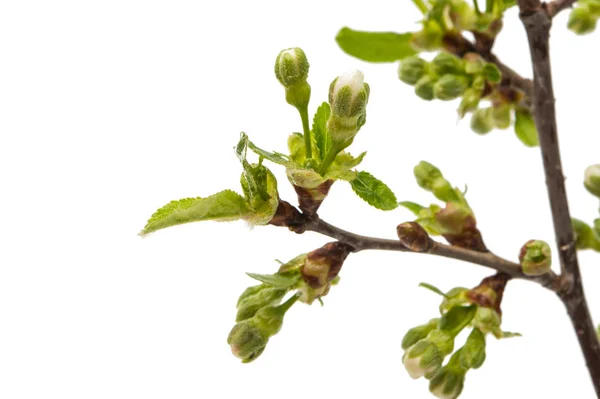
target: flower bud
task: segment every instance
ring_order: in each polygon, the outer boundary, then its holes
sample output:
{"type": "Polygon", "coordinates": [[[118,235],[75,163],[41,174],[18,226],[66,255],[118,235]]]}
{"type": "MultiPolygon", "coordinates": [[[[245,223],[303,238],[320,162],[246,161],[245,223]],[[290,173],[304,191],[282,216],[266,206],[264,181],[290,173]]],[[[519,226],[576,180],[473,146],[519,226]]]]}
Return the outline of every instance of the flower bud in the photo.
{"type": "Polygon", "coordinates": [[[468,74],[478,74],[482,72],[483,68],[486,63],[484,59],[477,53],[470,52],[464,55],[463,59],[465,62],[465,72],[468,74]]]}
{"type": "Polygon", "coordinates": [[[487,80],[493,83],[498,83],[501,81],[502,77],[501,71],[499,69],[494,63],[488,63],[486,64],[485,64],[482,70],[482,74],[486,80],[487,80]]]}
{"type": "Polygon", "coordinates": [[[309,68],[309,64],[306,55],[302,49],[297,47],[283,50],[279,54],[276,59],[275,66],[275,75],[279,82],[285,87],[293,86],[306,81],[308,76],[309,68]]]}
{"type": "MultiPolygon", "coordinates": [[[[600,233],[595,233],[591,226],[584,222],[578,219],[572,218],[572,225],[575,235],[576,244],[576,248],[581,250],[586,249],[591,249],[600,250],[600,233]]],[[[600,218],[596,220],[600,223],[600,218]]]]}
{"type": "Polygon", "coordinates": [[[539,240],[530,240],[525,243],[521,249],[519,256],[520,263],[524,274],[531,276],[536,276],[544,274],[551,270],[551,264],[552,260],[551,255],[551,248],[546,242],[539,240]]]}
{"type": "Polygon", "coordinates": [[[594,195],[600,198],[600,164],[590,165],[585,171],[584,176],[584,185],[589,192],[594,195]]]}
{"type": "Polygon", "coordinates": [[[471,128],[474,132],[482,135],[490,132],[494,127],[494,121],[492,115],[492,108],[483,108],[475,111],[471,119],[471,128]]]}
{"type": "Polygon", "coordinates": [[[292,184],[297,194],[300,208],[305,214],[315,214],[322,203],[327,196],[334,180],[325,180],[315,171],[308,169],[297,169],[287,168],[286,172],[288,179],[292,184]]]}
{"type": "Polygon", "coordinates": [[[400,63],[398,71],[398,76],[401,81],[410,85],[414,85],[423,77],[426,72],[427,66],[427,62],[421,58],[417,56],[413,56],[404,59],[400,63]]]}
{"type": "Polygon", "coordinates": [[[447,365],[439,370],[437,374],[430,379],[429,389],[432,394],[438,398],[443,399],[454,399],[458,397],[463,390],[466,370],[459,366],[451,365],[447,365]]]}
{"type": "Polygon", "coordinates": [[[455,0],[450,3],[450,18],[455,30],[460,31],[473,30],[476,28],[477,16],[474,9],[466,2],[461,0],[455,0]]]}
{"type": "Polygon", "coordinates": [[[231,331],[227,339],[227,343],[231,346],[232,353],[239,358],[245,363],[251,362],[261,354],[266,346],[269,338],[258,328],[254,319],[249,319],[235,325],[231,331]]]}
{"type": "Polygon", "coordinates": [[[435,97],[441,100],[447,101],[455,99],[462,95],[468,87],[468,80],[465,76],[450,74],[446,74],[441,77],[434,85],[434,93],[435,97]]]}
{"type": "Polygon", "coordinates": [[[350,118],[357,117],[365,112],[370,90],[369,85],[363,82],[364,76],[362,72],[355,70],[346,73],[333,80],[330,86],[329,93],[329,100],[331,107],[331,113],[341,117],[346,117],[350,118]]]}
{"type": "Polygon", "coordinates": [[[448,74],[462,74],[465,70],[465,62],[460,58],[454,55],[447,52],[442,51],[432,60],[430,65],[433,72],[441,76],[448,74]]]}
{"type": "Polygon", "coordinates": [[[412,346],[408,348],[403,357],[403,364],[412,379],[417,379],[424,376],[432,375],[441,367],[444,357],[436,345],[426,339],[419,341],[412,346]]]}
{"type": "Polygon", "coordinates": [[[508,105],[500,105],[492,108],[492,113],[491,111],[494,126],[500,129],[506,129],[510,126],[511,122],[511,107],[508,105]]]}
{"type": "Polygon", "coordinates": [[[421,225],[415,222],[406,222],[397,226],[397,234],[401,243],[412,251],[419,252],[426,252],[431,247],[431,241],[428,234],[421,225]]]}
{"type": "Polygon", "coordinates": [[[236,317],[236,323],[253,317],[262,308],[272,305],[278,304],[287,292],[288,289],[272,287],[265,284],[267,286],[254,294],[246,297],[240,301],[237,307],[238,311],[236,317]]]}
{"type": "Polygon", "coordinates": [[[236,306],[237,307],[239,307],[240,303],[247,298],[253,296],[263,290],[270,287],[266,284],[260,284],[258,285],[252,286],[245,289],[238,299],[236,306]]]}
{"type": "Polygon", "coordinates": [[[298,295],[294,295],[284,303],[278,306],[268,306],[260,309],[253,318],[257,326],[265,336],[270,337],[278,333],[282,326],[285,314],[298,299],[298,295]]]}
{"type": "Polygon", "coordinates": [[[502,330],[500,329],[501,321],[501,315],[495,310],[491,308],[485,307],[477,307],[477,310],[473,319],[472,322],[473,327],[479,329],[483,334],[492,333],[495,337],[500,338],[502,337],[502,330]]]}
{"type": "Polygon", "coordinates": [[[464,93],[460,104],[458,109],[458,113],[461,118],[468,112],[475,111],[479,104],[481,97],[481,91],[473,88],[468,88],[464,93]]]}
{"type": "Polygon", "coordinates": [[[568,22],[568,28],[574,32],[578,34],[585,34],[593,32],[596,28],[597,18],[594,17],[587,6],[583,5],[575,8],[571,11],[568,22]]]}
{"type": "Polygon", "coordinates": [[[434,98],[434,88],[435,80],[431,76],[425,75],[416,83],[415,88],[415,94],[424,100],[429,101],[434,98]]]}
{"type": "Polygon", "coordinates": [[[477,369],[483,364],[486,358],[486,346],[485,335],[478,328],[474,328],[466,341],[464,346],[460,349],[460,353],[459,357],[460,363],[465,369],[477,369]]]}
{"type": "Polygon", "coordinates": [[[401,346],[404,351],[418,342],[426,338],[430,332],[438,327],[439,322],[439,318],[433,318],[428,323],[409,329],[403,338],[401,346]]]}

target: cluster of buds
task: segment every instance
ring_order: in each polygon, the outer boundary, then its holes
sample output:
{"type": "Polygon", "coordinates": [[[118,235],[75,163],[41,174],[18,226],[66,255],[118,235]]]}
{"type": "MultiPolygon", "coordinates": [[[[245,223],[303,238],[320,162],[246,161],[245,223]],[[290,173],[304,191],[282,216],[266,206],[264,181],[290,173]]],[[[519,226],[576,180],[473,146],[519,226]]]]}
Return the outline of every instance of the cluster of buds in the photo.
{"type": "Polygon", "coordinates": [[[549,272],[551,269],[552,260],[551,251],[549,244],[541,240],[530,240],[522,246],[519,255],[519,260],[524,274],[531,276],[538,276],[549,272]]]}
{"type": "Polygon", "coordinates": [[[577,6],[572,10],[569,17],[568,26],[569,29],[578,34],[585,34],[593,32],[596,27],[597,21],[600,17],[600,0],[581,0],[577,2],[577,6]]]}
{"type": "Polygon", "coordinates": [[[446,203],[444,209],[434,204],[427,208],[421,207],[412,210],[418,217],[416,221],[430,234],[441,235],[452,245],[479,251],[487,251],[480,232],[477,227],[475,216],[468,204],[462,192],[458,189],[453,187],[444,177],[438,168],[428,162],[422,161],[414,167],[414,174],[420,187],[431,192],[441,201],[446,203]]]}
{"type": "MultiPolygon", "coordinates": [[[[257,310],[254,315],[239,322],[233,327],[227,339],[227,343],[231,346],[232,353],[246,363],[253,361],[263,352],[270,338],[274,335],[278,333],[281,328],[285,314],[298,299],[298,295],[294,295],[284,303],[280,305],[273,305],[266,301],[264,305],[257,310]]],[[[252,295],[243,300],[250,299],[252,295]]]]}

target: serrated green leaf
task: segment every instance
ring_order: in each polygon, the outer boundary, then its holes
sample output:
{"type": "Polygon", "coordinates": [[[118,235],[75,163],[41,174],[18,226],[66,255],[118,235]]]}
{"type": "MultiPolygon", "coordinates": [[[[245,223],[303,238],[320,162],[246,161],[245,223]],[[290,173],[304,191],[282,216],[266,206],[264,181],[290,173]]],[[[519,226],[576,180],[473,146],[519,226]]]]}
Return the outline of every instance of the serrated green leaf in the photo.
{"type": "Polygon", "coordinates": [[[447,295],[442,291],[438,288],[430,284],[423,282],[421,282],[418,286],[429,290],[445,298],[447,298],[447,295]]]}
{"type": "Polygon", "coordinates": [[[361,198],[371,205],[378,209],[385,210],[392,210],[396,208],[398,204],[395,194],[391,191],[387,185],[367,172],[362,171],[357,174],[355,179],[350,182],[353,191],[361,198]]]}
{"type": "Polygon", "coordinates": [[[425,207],[420,205],[416,203],[409,201],[403,201],[398,203],[398,205],[402,206],[410,211],[417,216],[419,216],[421,211],[427,207],[425,207]]]}
{"type": "Polygon", "coordinates": [[[297,283],[300,278],[300,274],[293,276],[283,276],[277,273],[269,275],[252,273],[245,273],[250,277],[263,283],[279,288],[287,288],[291,287],[297,283]]]}
{"type": "Polygon", "coordinates": [[[328,169],[324,177],[326,179],[353,181],[357,176],[358,172],[352,169],[361,163],[367,152],[360,153],[358,157],[354,157],[350,154],[344,151],[338,153],[334,161],[328,169]]]}
{"type": "Polygon", "coordinates": [[[155,212],[148,221],[145,227],[139,234],[143,236],[152,232],[169,227],[181,224],[193,222],[210,220],[221,221],[229,221],[241,219],[248,217],[251,213],[250,208],[246,200],[240,195],[230,190],[225,190],[205,198],[198,197],[196,198],[188,198],[172,201],[155,212]]]}
{"type": "Polygon", "coordinates": [[[401,34],[393,32],[369,32],[353,30],[345,26],[337,33],[336,40],[341,49],[348,54],[365,61],[372,62],[393,62],[417,54],[417,52],[410,44],[413,33],[405,33],[401,34]]]}
{"type": "Polygon", "coordinates": [[[323,160],[331,147],[331,138],[327,132],[326,125],[331,113],[330,106],[327,102],[323,102],[319,107],[316,112],[313,119],[313,124],[312,129],[316,147],[318,151],[320,159],[323,160]]]}
{"type": "Polygon", "coordinates": [[[528,147],[535,147],[539,145],[538,135],[534,120],[530,112],[525,110],[515,110],[515,132],[520,141],[528,147]]]}

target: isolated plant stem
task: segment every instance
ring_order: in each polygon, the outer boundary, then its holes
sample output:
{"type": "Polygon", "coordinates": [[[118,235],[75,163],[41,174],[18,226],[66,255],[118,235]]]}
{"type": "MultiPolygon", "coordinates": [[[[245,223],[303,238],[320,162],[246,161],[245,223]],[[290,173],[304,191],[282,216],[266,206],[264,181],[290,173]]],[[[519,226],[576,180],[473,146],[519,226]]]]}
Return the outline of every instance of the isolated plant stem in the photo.
{"type": "Polygon", "coordinates": [[[312,158],[312,146],[310,132],[308,112],[307,107],[299,111],[301,117],[303,128],[304,143],[305,143],[306,158],[308,159],[312,158]]]}
{"type": "MultiPolygon", "coordinates": [[[[600,346],[587,304],[582,284],[565,187],[558,141],[555,105],[549,53],[549,37],[552,16],[557,12],[551,12],[538,0],[518,0],[520,16],[527,34],[534,73],[533,104],[534,117],[538,132],[556,239],[562,271],[561,277],[570,284],[569,289],[558,293],[567,309],[584,355],[596,394],[600,399],[600,346]]],[[[569,1],[558,1],[555,5],[558,10],[569,6],[569,1]]]]}

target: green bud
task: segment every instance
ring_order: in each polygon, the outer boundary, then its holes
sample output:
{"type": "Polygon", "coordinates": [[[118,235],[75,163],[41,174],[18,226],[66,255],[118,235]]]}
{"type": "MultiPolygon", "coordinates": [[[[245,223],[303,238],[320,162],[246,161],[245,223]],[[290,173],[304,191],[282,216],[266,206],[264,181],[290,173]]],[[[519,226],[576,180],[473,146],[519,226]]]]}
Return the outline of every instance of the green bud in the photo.
{"type": "Polygon", "coordinates": [[[439,24],[435,21],[431,20],[426,20],[422,30],[414,33],[411,42],[412,46],[419,51],[432,51],[437,49],[442,46],[442,39],[444,34],[443,30],[439,24]]]}
{"type": "Polygon", "coordinates": [[[274,288],[267,286],[253,295],[248,296],[241,300],[238,305],[238,311],[236,317],[236,322],[238,322],[251,318],[262,308],[272,305],[278,304],[285,295],[288,290],[284,288],[274,288]]]}
{"type": "Polygon", "coordinates": [[[481,97],[481,91],[473,88],[468,88],[464,93],[460,104],[458,109],[458,113],[461,118],[468,112],[475,111],[479,104],[481,97]]]}
{"type": "Polygon", "coordinates": [[[441,52],[430,62],[431,70],[440,76],[448,74],[462,74],[465,70],[465,62],[460,58],[454,55],[447,52],[441,52]]]}
{"type": "Polygon", "coordinates": [[[311,90],[310,86],[306,81],[308,76],[309,64],[305,54],[301,48],[290,48],[280,52],[276,59],[275,66],[275,75],[279,82],[285,87],[286,95],[286,101],[291,105],[301,110],[307,108],[310,98],[311,90]]]}
{"type": "Polygon", "coordinates": [[[546,242],[539,240],[529,240],[521,249],[519,256],[520,263],[524,274],[532,276],[542,275],[550,271],[552,259],[550,246],[546,242]]]}
{"type": "Polygon", "coordinates": [[[470,52],[464,55],[463,59],[465,62],[465,72],[468,74],[477,74],[481,73],[486,63],[484,59],[477,53],[470,52]]]}
{"type": "MultiPolygon", "coordinates": [[[[450,332],[437,329],[432,329],[425,339],[426,340],[433,343],[444,357],[452,352],[454,348],[454,337],[450,332]]],[[[442,322],[442,320],[439,321],[442,322]]]]}
{"type": "Polygon", "coordinates": [[[425,161],[422,161],[414,167],[413,172],[419,186],[431,192],[434,182],[440,179],[444,180],[443,176],[440,170],[436,167],[430,163],[425,161]]]}
{"type": "Polygon", "coordinates": [[[477,369],[484,363],[486,356],[486,346],[485,335],[478,328],[474,328],[468,338],[464,346],[461,348],[459,357],[460,363],[465,369],[477,369]]]}
{"type": "Polygon", "coordinates": [[[436,329],[439,323],[439,318],[434,318],[427,323],[410,329],[404,336],[401,345],[403,350],[407,349],[423,339],[425,339],[432,330],[436,329]]]}
{"type": "Polygon", "coordinates": [[[472,84],[471,85],[472,88],[477,90],[481,92],[482,91],[484,90],[486,86],[486,82],[484,77],[482,76],[476,76],[473,80],[472,84]]]}
{"type": "Polygon", "coordinates": [[[256,321],[253,319],[249,319],[235,325],[231,331],[227,339],[227,343],[231,346],[232,353],[239,358],[245,363],[255,360],[264,350],[268,342],[269,337],[257,327],[256,321]]]}
{"type": "Polygon", "coordinates": [[[468,306],[455,306],[442,315],[440,322],[440,329],[453,338],[457,336],[467,325],[473,321],[476,315],[478,306],[473,305],[468,306]]]}
{"type": "Polygon", "coordinates": [[[257,326],[265,336],[270,337],[278,333],[282,327],[285,314],[298,299],[298,295],[294,295],[284,303],[278,306],[268,306],[260,309],[253,318],[257,326]]]}
{"type": "Polygon", "coordinates": [[[433,77],[425,75],[416,83],[415,87],[415,91],[416,95],[425,100],[429,101],[434,98],[434,87],[435,81],[433,77]]]}
{"type": "Polygon", "coordinates": [[[501,72],[495,64],[491,63],[486,63],[482,70],[482,74],[486,80],[487,80],[493,83],[498,83],[502,80],[502,76],[501,72]]]}
{"type": "Polygon", "coordinates": [[[600,164],[590,165],[585,171],[584,176],[584,185],[589,192],[594,195],[600,198],[600,164]]]}
{"type": "Polygon", "coordinates": [[[304,52],[301,48],[289,48],[280,52],[276,59],[275,66],[275,75],[279,82],[286,88],[306,81],[308,76],[309,68],[309,64],[306,56],[304,52]]]}
{"type": "Polygon", "coordinates": [[[413,56],[404,59],[400,63],[398,71],[398,76],[401,81],[410,85],[414,85],[423,77],[426,72],[427,66],[427,62],[421,58],[417,56],[413,56]]]}
{"type": "Polygon", "coordinates": [[[475,111],[472,116],[471,121],[471,128],[474,132],[482,135],[490,132],[494,127],[494,121],[492,115],[492,108],[483,108],[475,111]]]}
{"type": "MultiPolygon", "coordinates": [[[[576,248],[581,250],[586,249],[591,249],[600,250],[600,242],[598,239],[597,235],[600,236],[600,234],[595,234],[591,226],[584,222],[578,219],[572,218],[572,224],[575,235],[576,243],[576,248]]],[[[596,220],[600,223],[600,218],[596,220]]]]}
{"type": "Polygon", "coordinates": [[[474,30],[476,27],[477,15],[474,10],[467,2],[460,0],[455,0],[450,2],[450,17],[452,24],[457,31],[474,30]]]}
{"type": "Polygon", "coordinates": [[[446,101],[456,99],[464,93],[468,86],[468,80],[465,76],[449,74],[445,74],[434,84],[434,94],[436,98],[446,101]]]}
{"type": "Polygon", "coordinates": [[[492,112],[491,113],[494,125],[496,127],[500,129],[507,129],[511,124],[511,107],[508,105],[500,105],[492,108],[492,112]]]}
{"type": "Polygon", "coordinates": [[[311,287],[316,289],[324,286],[331,282],[339,273],[346,258],[353,248],[348,245],[337,241],[326,244],[322,247],[315,250],[307,254],[304,265],[300,270],[304,281],[311,287]]]}
{"type": "Polygon", "coordinates": [[[454,399],[458,397],[463,390],[466,371],[465,369],[455,364],[451,361],[452,363],[440,369],[437,374],[430,379],[429,389],[432,394],[438,398],[443,399],[454,399]]]}
{"type": "Polygon", "coordinates": [[[591,12],[589,8],[585,6],[578,6],[571,11],[568,22],[568,28],[577,34],[586,34],[590,33],[594,31],[596,27],[597,20],[591,12]]]}
{"type": "Polygon", "coordinates": [[[495,337],[500,338],[502,337],[502,330],[500,329],[501,321],[501,315],[495,310],[491,308],[485,307],[477,307],[477,310],[473,319],[472,322],[473,327],[480,330],[483,334],[492,333],[495,337]]]}
{"type": "Polygon", "coordinates": [[[424,376],[429,376],[435,374],[442,364],[444,357],[437,346],[433,343],[426,339],[419,341],[407,349],[403,357],[403,364],[412,379],[417,379],[424,376]]]}
{"type": "Polygon", "coordinates": [[[468,294],[470,290],[466,288],[462,287],[455,287],[447,292],[440,306],[440,312],[444,313],[456,306],[460,306],[468,304],[469,302],[468,294]]]}
{"type": "Polygon", "coordinates": [[[268,288],[270,287],[266,284],[261,284],[253,286],[252,286],[245,289],[238,299],[236,306],[238,308],[240,304],[243,300],[256,294],[264,289],[268,288]]]}
{"type": "Polygon", "coordinates": [[[333,80],[330,85],[329,94],[329,100],[331,107],[331,113],[341,117],[353,118],[365,113],[370,91],[369,85],[363,82],[364,76],[362,72],[355,70],[346,73],[333,80]]]}

